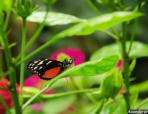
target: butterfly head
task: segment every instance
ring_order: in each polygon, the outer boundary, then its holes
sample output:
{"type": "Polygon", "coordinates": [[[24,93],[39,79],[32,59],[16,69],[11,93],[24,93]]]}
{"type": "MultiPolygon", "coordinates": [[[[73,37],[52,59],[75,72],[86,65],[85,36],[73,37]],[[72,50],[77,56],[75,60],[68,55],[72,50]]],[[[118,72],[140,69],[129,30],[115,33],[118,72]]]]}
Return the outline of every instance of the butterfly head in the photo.
{"type": "Polygon", "coordinates": [[[71,66],[75,60],[75,57],[71,59],[64,59],[63,64],[63,70],[64,70],[71,66]]]}

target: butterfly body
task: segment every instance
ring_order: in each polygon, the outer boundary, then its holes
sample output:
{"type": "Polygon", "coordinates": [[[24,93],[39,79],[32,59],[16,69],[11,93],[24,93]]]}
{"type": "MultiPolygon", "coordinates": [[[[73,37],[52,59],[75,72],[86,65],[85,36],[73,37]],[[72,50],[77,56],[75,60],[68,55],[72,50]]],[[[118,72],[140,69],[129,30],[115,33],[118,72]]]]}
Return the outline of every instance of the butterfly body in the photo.
{"type": "Polygon", "coordinates": [[[39,77],[44,80],[49,80],[55,77],[59,74],[66,69],[71,66],[74,60],[74,58],[70,59],[66,59],[62,62],[54,60],[46,59],[40,59],[29,62],[29,65],[28,63],[27,68],[37,74],[38,74],[39,77]]]}

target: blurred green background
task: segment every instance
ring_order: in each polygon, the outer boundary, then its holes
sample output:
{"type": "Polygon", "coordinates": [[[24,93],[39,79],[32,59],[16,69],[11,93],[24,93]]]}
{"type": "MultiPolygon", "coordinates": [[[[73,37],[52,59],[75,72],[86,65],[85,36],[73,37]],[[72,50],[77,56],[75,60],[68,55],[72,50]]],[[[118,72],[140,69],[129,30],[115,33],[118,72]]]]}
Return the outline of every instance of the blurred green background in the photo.
{"type": "MultiPolygon", "coordinates": [[[[52,53],[60,49],[71,47],[73,47],[80,48],[86,55],[86,62],[90,57],[92,53],[93,53],[100,48],[105,45],[111,44],[111,43],[115,42],[114,40],[105,34],[101,32],[95,32],[94,34],[86,36],[74,36],[71,38],[63,39],[59,40],[48,48],[47,48],[31,59],[51,57],[52,53]],[[83,37],[84,38],[79,38],[79,37],[83,37]]],[[[61,12],[66,14],[70,14],[78,17],[86,19],[97,16],[97,15],[93,10],[88,4],[86,0],[57,0],[57,2],[52,6],[51,11],[61,12]]],[[[141,10],[145,15],[141,18],[139,20],[135,39],[136,41],[140,41],[146,43],[148,43],[148,4],[145,4],[141,9],[141,10]]],[[[148,58],[138,58],[137,61],[135,69],[131,76],[135,78],[135,79],[132,83],[132,84],[139,83],[143,81],[148,80],[148,58]]],[[[73,24],[69,24],[71,25],[58,26],[48,27],[46,26],[43,31],[40,35],[36,42],[32,46],[28,52],[28,53],[46,42],[55,34],[67,28],[73,24]]],[[[21,21],[17,18],[14,12],[11,16],[11,22],[9,23],[9,27],[11,32],[9,36],[11,42],[16,42],[14,41],[20,42],[21,40],[21,29],[22,25],[21,21]]],[[[101,4],[96,1],[98,0],[92,0],[95,4],[102,14],[109,12],[111,12],[111,8],[109,7],[112,7],[114,11],[116,10],[115,6],[109,5],[104,6],[101,4]]],[[[37,24],[29,22],[27,24],[27,32],[28,32],[27,36],[28,40],[33,34],[36,30],[38,26],[38,24],[37,24]]],[[[126,5],[128,9],[135,7],[136,0],[124,0],[126,1],[126,5]]],[[[42,11],[46,9],[40,0],[34,0],[34,4],[37,4],[39,7],[38,11],[42,11]]],[[[16,56],[20,50],[20,45],[16,45],[12,50],[13,50],[13,55],[16,56]]],[[[130,24],[128,27],[128,35],[129,37],[132,29],[132,27],[130,24]]],[[[140,94],[141,95],[139,96],[144,98],[148,96],[148,92],[140,94]]],[[[25,76],[25,77],[29,77],[31,75],[26,69],[25,76]]]]}

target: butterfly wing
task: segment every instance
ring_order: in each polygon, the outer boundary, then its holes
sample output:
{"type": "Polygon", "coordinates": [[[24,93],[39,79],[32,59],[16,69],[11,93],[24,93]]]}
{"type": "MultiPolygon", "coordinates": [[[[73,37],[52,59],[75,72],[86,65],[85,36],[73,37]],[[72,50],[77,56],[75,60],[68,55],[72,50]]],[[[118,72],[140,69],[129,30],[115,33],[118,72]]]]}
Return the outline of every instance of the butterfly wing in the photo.
{"type": "Polygon", "coordinates": [[[56,61],[57,60],[44,59],[41,59],[33,61],[28,64],[28,69],[32,70],[33,72],[38,74],[40,78],[45,80],[49,80],[53,78],[58,75],[58,74],[62,72],[62,65],[63,67],[62,62],[56,61]]]}

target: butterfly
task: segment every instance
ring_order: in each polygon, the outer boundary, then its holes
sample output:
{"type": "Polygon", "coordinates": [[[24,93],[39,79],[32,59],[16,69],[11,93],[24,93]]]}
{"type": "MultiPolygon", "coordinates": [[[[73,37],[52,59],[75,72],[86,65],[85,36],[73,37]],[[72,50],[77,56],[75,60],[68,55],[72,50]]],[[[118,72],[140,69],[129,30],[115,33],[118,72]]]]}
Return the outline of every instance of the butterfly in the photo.
{"type": "Polygon", "coordinates": [[[52,60],[47,58],[45,59],[41,59],[30,61],[27,66],[27,70],[28,69],[32,71],[37,74],[38,74],[39,77],[44,80],[49,80],[55,77],[62,72],[71,66],[75,60],[75,58],[69,59],[64,59],[64,61],[62,62],[56,60],[52,60]]]}

